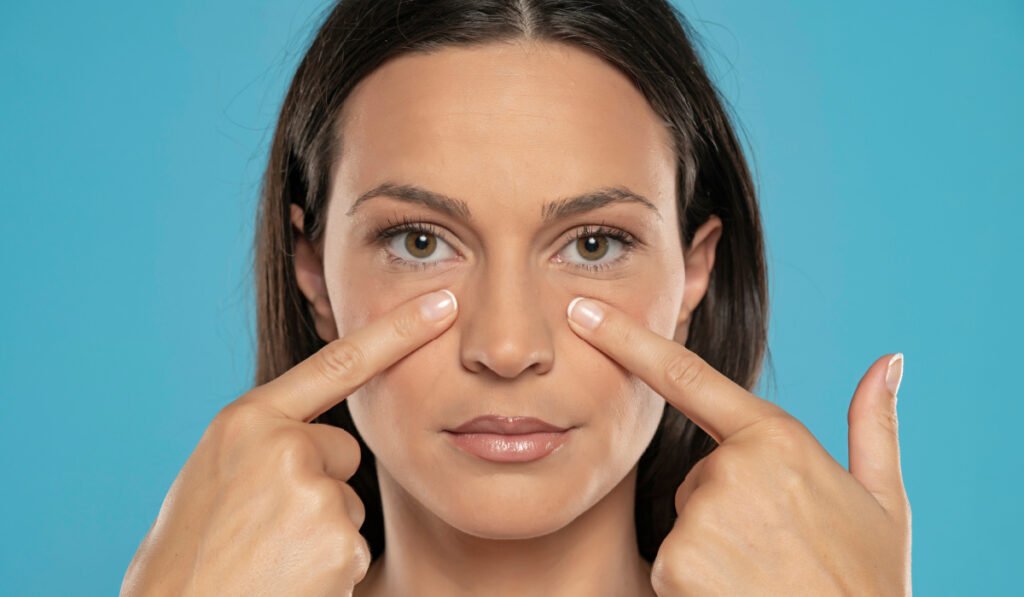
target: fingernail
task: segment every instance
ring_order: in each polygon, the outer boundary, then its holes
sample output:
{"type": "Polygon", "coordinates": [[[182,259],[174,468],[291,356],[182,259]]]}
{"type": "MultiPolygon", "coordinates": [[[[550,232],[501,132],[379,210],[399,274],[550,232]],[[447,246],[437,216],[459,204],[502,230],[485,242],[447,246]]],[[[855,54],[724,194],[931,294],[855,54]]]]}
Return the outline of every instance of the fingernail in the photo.
{"type": "Polygon", "coordinates": [[[904,357],[903,353],[897,353],[889,360],[886,376],[886,385],[894,396],[896,396],[902,379],[904,357]]]}
{"type": "Polygon", "coordinates": [[[573,321],[587,329],[591,330],[597,327],[604,317],[604,312],[595,302],[579,297],[575,297],[569,304],[567,310],[568,317],[573,321]]]}
{"type": "Polygon", "coordinates": [[[433,292],[423,297],[420,301],[420,307],[424,318],[429,321],[434,321],[442,319],[457,309],[457,301],[454,294],[445,289],[433,292]]]}

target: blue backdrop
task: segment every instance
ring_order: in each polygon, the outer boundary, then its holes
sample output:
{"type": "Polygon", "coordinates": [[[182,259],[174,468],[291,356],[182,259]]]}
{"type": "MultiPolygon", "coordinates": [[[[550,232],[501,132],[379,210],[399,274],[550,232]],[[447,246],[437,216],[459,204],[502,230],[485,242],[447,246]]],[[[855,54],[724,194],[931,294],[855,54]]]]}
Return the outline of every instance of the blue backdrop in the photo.
{"type": "MultiPolygon", "coordinates": [[[[322,2],[286,0],[152,2],[5,3],[1,10],[0,179],[4,184],[0,237],[4,287],[0,300],[0,456],[3,466],[0,574],[2,594],[116,594],[126,566],[158,510],[168,487],[217,409],[247,389],[253,368],[252,293],[248,270],[257,183],[284,88],[317,21],[322,2]]],[[[920,595],[1009,594],[1020,590],[1013,569],[1022,561],[1021,452],[1017,439],[1024,409],[1011,375],[1021,360],[1021,208],[1024,6],[1013,0],[978,3],[873,0],[851,3],[688,0],[678,2],[707,40],[706,57],[744,132],[763,202],[770,262],[774,379],[762,391],[804,421],[838,460],[846,464],[846,410],[854,388],[872,360],[889,351],[904,351],[907,365],[899,405],[904,472],[913,510],[913,584],[920,595]]]]}

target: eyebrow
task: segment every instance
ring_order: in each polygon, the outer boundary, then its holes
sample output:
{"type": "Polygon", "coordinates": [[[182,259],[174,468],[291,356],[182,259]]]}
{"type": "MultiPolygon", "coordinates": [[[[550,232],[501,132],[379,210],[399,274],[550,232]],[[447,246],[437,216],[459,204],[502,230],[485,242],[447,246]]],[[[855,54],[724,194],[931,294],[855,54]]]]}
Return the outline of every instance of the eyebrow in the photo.
{"type": "MultiPolygon", "coordinates": [[[[414,185],[385,182],[359,196],[345,215],[353,216],[362,204],[375,197],[386,196],[409,203],[421,205],[429,209],[443,213],[449,216],[467,221],[473,221],[471,210],[465,201],[414,185]]],[[[541,209],[542,218],[545,223],[558,220],[569,216],[594,210],[611,204],[622,203],[637,203],[651,209],[660,221],[662,217],[657,207],[649,200],[623,186],[599,188],[576,196],[561,198],[544,204],[541,209]]]]}

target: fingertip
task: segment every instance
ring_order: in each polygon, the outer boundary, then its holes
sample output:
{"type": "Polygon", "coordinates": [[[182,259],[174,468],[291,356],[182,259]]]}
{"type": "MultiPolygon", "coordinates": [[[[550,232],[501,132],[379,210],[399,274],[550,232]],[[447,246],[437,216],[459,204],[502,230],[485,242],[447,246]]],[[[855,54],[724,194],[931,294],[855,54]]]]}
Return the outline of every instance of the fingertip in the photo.
{"type": "Polygon", "coordinates": [[[424,318],[428,321],[438,321],[457,311],[457,300],[454,294],[450,291],[446,289],[430,293],[422,298],[419,305],[424,318]]]}
{"type": "Polygon", "coordinates": [[[605,315],[604,311],[595,301],[587,299],[584,297],[576,297],[570,303],[567,308],[567,316],[569,320],[579,325],[586,330],[593,330],[601,323],[605,315]]]}

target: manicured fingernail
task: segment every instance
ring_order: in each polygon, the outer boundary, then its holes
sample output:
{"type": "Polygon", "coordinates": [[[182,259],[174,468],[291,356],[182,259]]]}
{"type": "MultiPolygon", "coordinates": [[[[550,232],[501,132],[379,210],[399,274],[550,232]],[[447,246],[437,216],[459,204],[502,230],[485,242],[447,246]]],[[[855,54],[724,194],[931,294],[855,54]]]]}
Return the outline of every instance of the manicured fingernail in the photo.
{"type": "Polygon", "coordinates": [[[904,357],[903,353],[897,353],[889,360],[886,376],[886,385],[894,396],[896,396],[902,379],[904,357]]]}
{"type": "Polygon", "coordinates": [[[457,301],[453,293],[446,289],[433,292],[423,297],[420,301],[420,305],[421,311],[425,319],[429,321],[434,321],[442,319],[449,314],[457,309],[457,301]]]}
{"type": "Polygon", "coordinates": [[[591,330],[597,327],[604,317],[604,312],[595,302],[579,297],[575,297],[569,304],[567,310],[568,317],[573,321],[587,329],[591,330]]]}

